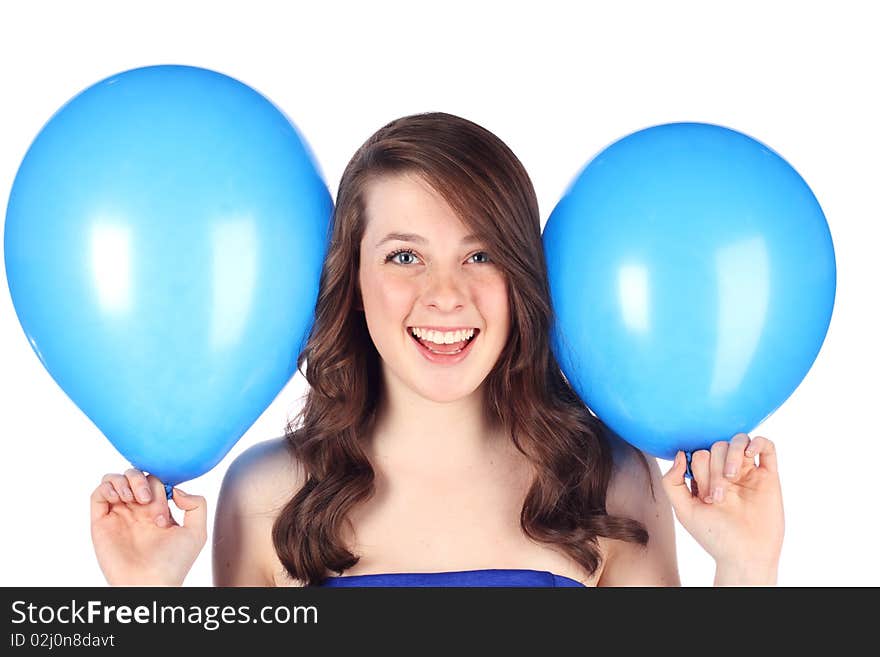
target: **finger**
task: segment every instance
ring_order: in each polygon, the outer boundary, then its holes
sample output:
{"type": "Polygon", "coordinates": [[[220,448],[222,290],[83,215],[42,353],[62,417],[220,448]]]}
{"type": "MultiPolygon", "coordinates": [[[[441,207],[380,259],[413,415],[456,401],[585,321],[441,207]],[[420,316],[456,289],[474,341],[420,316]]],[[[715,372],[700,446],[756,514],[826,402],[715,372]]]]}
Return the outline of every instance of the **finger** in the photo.
{"type": "Polygon", "coordinates": [[[744,458],[744,453],[749,444],[750,440],[748,434],[744,433],[738,433],[731,439],[724,467],[724,477],[730,480],[736,480],[742,469],[744,458]]]}
{"type": "Polygon", "coordinates": [[[157,526],[161,527],[176,526],[177,524],[172,516],[167,502],[164,484],[155,476],[151,474],[145,477],[151,490],[151,494],[154,501],[150,506],[150,510],[153,516],[153,519],[157,526]]]}
{"type": "Polygon", "coordinates": [[[707,503],[712,503],[710,483],[710,474],[709,470],[710,452],[706,449],[693,452],[691,460],[691,470],[693,475],[692,482],[692,494],[707,503]]]}
{"type": "Polygon", "coordinates": [[[124,502],[129,503],[134,501],[134,496],[129,484],[128,480],[124,475],[115,473],[109,473],[102,478],[102,482],[110,483],[120,498],[124,502]]]}
{"type": "Polygon", "coordinates": [[[194,532],[204,540],[207,534],[206,530],[207,520],[207,504],[204,497],[195,495],[189,495],[180,489],[175,487],[173,490],[173,495],[172,499],[177,506],[184,511],[183,527],[194,532]]]}
{"type": "Polygon", "coordinates": [[[666,492],[676,512],[680,516],[685,512],[696,502],[693,497],[687,485],[685,478],[687,463],[684,452],[678,451],[675,456],[672,467],[663,477],[661,481],[666,492]]]}
{"type": "Polygon", "coordinates": [[[713,503],[719,503],[723,501],[724,495],[728,484],[724,477],[723,473],[730,444],[726,441],[717,441],[711,446],[709,467],[710,475],[710,487],[707,493],[711,494],[713,503]]]}
{"type": "Polygon", "coordinates": [[[774,443],[770,440],[761,436],[757,436],[751,440],[745,454],[754,457],[759,456],[759,467],[767,470],[775,474],[778,473],[777,466],[777,457],[774,443]]]}
{"type": "Polygon", "coordinates": [[[93,491],[90,497],[90,516],[92,523],[109,514],[110,508],[110,503],[107,498],[106,483],[102,483],[93,491]]]}
{"type": "Polygon", "coordinates": [[[118,503],[120,502],[120,498],[112,484],[109,482],[105,482],[100,484],[96,491],[100,491],[108,502],[112,504],[118,503]]]}
{"type": "Polygon", "coordinates": [[[126,470],[125,475],[134,494],[137,501],[143,504],[149,504],[152,500],[152,494],[145,475],[139,470],[133,468],[126,470]]]}

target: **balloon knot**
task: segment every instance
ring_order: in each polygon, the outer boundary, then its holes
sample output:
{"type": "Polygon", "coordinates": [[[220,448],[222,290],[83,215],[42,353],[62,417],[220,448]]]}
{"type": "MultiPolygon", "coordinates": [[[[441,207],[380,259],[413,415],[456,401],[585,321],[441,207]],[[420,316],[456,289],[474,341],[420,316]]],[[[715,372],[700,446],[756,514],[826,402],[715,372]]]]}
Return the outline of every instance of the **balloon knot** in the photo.
{"type": "Polygon", "coordinates": [[[688,479],[692,479],[693,475],[691,467],[692,451],[685,451],[686,459],[686,466],[685,477],[688,479]]]}

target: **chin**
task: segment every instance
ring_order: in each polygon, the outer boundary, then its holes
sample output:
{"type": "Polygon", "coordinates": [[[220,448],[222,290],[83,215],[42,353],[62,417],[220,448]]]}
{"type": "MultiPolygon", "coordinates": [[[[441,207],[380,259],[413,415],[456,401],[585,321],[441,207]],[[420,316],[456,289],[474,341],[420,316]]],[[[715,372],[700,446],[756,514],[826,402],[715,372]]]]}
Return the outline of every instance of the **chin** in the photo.
{"type": "Polygon", "coordinates": [[[455,402],[465,398],[473,394],[480,386],[467,387],[459,386],[439,386],[432,388],[417,387],[415,390],[420,396],[426,399],[439,404],[455,402]]]}

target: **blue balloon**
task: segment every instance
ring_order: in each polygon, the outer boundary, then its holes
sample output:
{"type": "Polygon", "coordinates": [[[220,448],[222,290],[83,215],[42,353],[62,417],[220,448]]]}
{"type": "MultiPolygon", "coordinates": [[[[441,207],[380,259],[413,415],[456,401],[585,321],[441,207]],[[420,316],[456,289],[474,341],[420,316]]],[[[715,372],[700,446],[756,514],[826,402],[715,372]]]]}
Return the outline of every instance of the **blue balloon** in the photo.
{"type": "Polygon", "coordinates": [[[35,138],[19,169],[9,199],[5,228],[5,263],[9,287],[18,318],[34,351],[56,382],[134,467],[154,474],[168,486],[197,477],[216,465],[279,393],[296,371],[296,359],[311,326],[332,207],[331,196],[303,137],[279,109],[252,88],[217,72],[187,66],[153,66],[120,73],[89,87],[62,107],[35,138]]]}
{"type": "Polygon", "coordinates": [[[679,123],[652,127],[629,135],[603,150],[580,172],[546,222],[543,237],[556,321],[552,346],[568,381],[593,413],[624,439],[653,456],[671,460],[679,449],[690,452],[753,429],[777,409],[799,385],[818,354],[830,322],[836,287],[835,257],[829,229],[819,203],[800,175],[774,151],[740,132],[709,124],[679,123]]]}

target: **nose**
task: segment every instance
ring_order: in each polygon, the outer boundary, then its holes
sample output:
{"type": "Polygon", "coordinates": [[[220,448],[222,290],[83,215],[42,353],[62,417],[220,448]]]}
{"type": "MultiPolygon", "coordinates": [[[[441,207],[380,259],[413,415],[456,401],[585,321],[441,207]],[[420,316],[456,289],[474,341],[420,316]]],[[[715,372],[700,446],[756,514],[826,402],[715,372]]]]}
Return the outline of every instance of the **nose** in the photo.
{"type": "Polygon", "coordinates": [[[426,286],[423,292],[423,303],[427,306],[442,312],[453,311],[464,307],[467,295],[463,279],[458,272],[434,270],[426,274],[426,286]]]}

